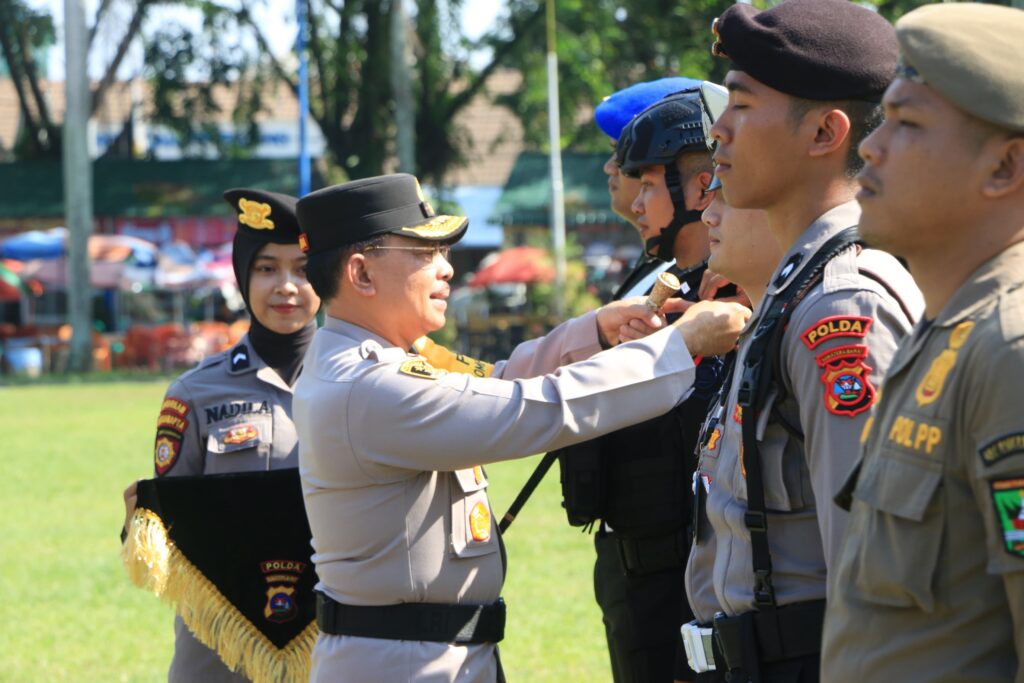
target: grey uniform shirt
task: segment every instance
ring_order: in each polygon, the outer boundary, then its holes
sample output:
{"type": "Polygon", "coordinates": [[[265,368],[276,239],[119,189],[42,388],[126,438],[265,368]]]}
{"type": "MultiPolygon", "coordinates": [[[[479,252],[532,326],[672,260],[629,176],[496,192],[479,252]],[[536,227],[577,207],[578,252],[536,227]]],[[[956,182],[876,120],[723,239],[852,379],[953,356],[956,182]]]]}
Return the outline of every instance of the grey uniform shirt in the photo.
{"type": "MultiPolygon", "coordinates": [[[[924,305],[918,289],[905,269],[892,257],[879,251],[850,249],[829,261],[822,279],[797,306],[783,337],[780,353],[781,379],[788,395],[776,405],[779,417],[804,434],[803,440],[793,434],[766,408],[757,426],[768,519],[768,537],[778,604],[825,598],[826,570],[836,554],[847,516],[830,502],[856,463],[860,434],[899,339],[909,331],[924,305]]],[[[859,221],[859,207],[854,201],[829,210],[806,229],[780,263],[763,300],[741,336],[727,400],[717,425],[701,445],[695,485],[704,487],[705,506],[697,521],[698,536],[691,550],[685,578],[689,600],[698,621],[708,624],[718,610],[734,616],[754,610],[751,538],[743,519],[748,505],[742,453],[742,416],[737,400],[743,365],[759,316],[795,277],[829,238],[859,221]]]]}
{"type": "MultiPolygon", "coordinates": [[[[486,492],[487,480],[480,464],[521,457],[576,443],[664,413],[682,398],[693,382],[694,365],[678,331],[673,328],[599,354],[595,316],[591,313],[558,326],[549,336],[518,346],[508,362],[496,364],[492,378],[433,371],[418,358],[357,326],[329,317],[314,338],[295,395],[295,421],[301,436],[300,473],[311,530],[320,590],[339,602],[357,605],[385,605],[406,602],[488,604],[497,600],[504,577],[498,539],[486,492]]],[[[496,674],[493,644],[471,646],[322,635],[314,649],[312,681],[494,681],[496,674]]]]}
{"type": "Polygon", "coordinates": [[[1024,347],[1024,243],[1018,243],[985,264],[960,287],[931,325],[924,324],[902,343],[893,362],[876,415],[866,433],[863,461],[853,489],[849,529],[831,585],[822,656],[822,680],[832,683],[895,681],[906,683],[1024,683],[1024,347]]]}
{"type": "MultiPolygon", "coordinates": [[[[158,419],[154,461],[157,476],[185,476],[288,468],[298,466],[297,434],[291,418],[292,390],[253,350],[247,336],[230,350],[206,358],[195,368],[181,375],[168,387],[158,419]]],[[[195,639],[180,617],[175,618],[175,649],[168,676],[171,683],[240,682],[248,679],[227,669],[216,653],[195,639]]]]}

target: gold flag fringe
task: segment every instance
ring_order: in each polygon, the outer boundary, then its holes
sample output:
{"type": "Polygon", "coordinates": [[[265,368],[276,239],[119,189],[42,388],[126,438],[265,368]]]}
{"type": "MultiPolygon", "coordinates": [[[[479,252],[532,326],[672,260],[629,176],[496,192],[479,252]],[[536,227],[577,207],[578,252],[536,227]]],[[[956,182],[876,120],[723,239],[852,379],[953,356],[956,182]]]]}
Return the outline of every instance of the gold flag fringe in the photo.
{"type": "Polygon", "coordinates": [[[149,509],[137,508],[133,516],[126,541],[122,548],[122,560],[133,583],[139,587],[151,591],[173,606],[193,634],[205,645],[216,651],[227,667],[234,671],[240,671],[255,683],[298,683],[308,681],[312,648],[319,632],[314,621],[282,649],[278,648],[232,605],[200,571],[179,551],[168,537],[163,521],[149,509]]]}

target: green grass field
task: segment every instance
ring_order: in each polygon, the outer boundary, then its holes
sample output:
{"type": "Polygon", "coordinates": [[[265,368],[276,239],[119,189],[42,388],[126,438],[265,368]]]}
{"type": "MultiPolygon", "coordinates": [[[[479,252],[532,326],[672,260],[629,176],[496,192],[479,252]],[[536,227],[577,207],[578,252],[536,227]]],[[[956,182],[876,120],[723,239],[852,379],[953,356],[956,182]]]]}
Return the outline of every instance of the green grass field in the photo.
{"type": "MultiPolygon", "coordinates": [[[[120,491],[133,478],[150,476],[153,426],[167,381],[150,381],[46,386],[0,386],[0,429],[5,474],[0,479],[0,683],[164,681],[172,647],[172,611],[155,597],[131,585],[120,565],[118,531],[124,514],[120,491]]],[[[610,680],[600,616],[592,594],[593,539],[566,525],[560,503],[556,470],[551,472],[507,535],[509,569],[504,595],[509,605],[509,621],[501,655],[511,682],[610,680]]],[[[493,508],[502,515],[538,459],[488,466],[493,508]]]]}

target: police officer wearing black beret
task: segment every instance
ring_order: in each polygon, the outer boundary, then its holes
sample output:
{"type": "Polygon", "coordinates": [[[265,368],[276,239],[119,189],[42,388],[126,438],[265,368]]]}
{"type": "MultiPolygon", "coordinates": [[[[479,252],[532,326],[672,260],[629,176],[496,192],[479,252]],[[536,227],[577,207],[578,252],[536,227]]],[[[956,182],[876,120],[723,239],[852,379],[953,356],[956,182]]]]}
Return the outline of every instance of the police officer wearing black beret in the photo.
{"type": "Polygon", "coordinates": [[[686,571],[687,592],[697,620],[684,628],[684,639],[699,681],[817,681],[827,574],[838,553],[847,515],[830,503],[856,462],[859,440],[898,341],[909,331],[921,308],[920,294],[909,275],[892,256],[857,244],[858,209],[852,177],[860,167],[856,146],[881,118],[878,102],[895,73],[897,48],[894,30],[880,15],[846,0],[788,0],[764,11],[740,3],[727,9],[714,23],[714,55],[732,61],[725,82],[729,103],[710,131],[715,143],[716,175],[730,207],[765,210],[771,232],[785,253],[750,324],[740,338],[732,380],[705,429],[698,462],[696,536],[686,571]]]}

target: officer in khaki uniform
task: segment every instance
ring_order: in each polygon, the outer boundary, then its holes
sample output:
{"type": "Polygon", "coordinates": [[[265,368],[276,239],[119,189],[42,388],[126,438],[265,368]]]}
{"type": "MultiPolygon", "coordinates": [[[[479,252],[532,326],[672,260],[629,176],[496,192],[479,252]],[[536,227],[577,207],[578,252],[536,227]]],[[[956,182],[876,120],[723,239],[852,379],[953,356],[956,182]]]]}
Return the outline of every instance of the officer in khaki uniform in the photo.
{"type": "Polygon", "coordinates": [[[865,432],[863,460],[836,501],[851,510],[847,536],[831,581],[822,660],[822,679],[834,683],[897,681],[905,683],[1024,683],[1024,231],[1024,11],[969,2],[926,6],[905,15],[895,24],[902,57],[899,75],[884,95],[886,122],[860,146],[866,166],[860,176],[865,238],[905,257],[925,296],[925,318],[896,351],[874,419],[865,432]]]}
{"type": "Polygon", "coordinates": [[[712,126],[718,177],[726,203],[740,209],[763,209],[784,255],[740,340],[732,377],[703,431],[695,480],[695,541],[686,570],[686,588],[696,620],[684,628],[684,639],[699,681],[817,681],[827,573],[845,528],[845,514],[830,503],[855,463],[858,440],[899,339],[909,331],[921,308],[920,296],[909,274],[890,255],[856,244],[860,210],[853,198],[856,187],[848,175],[853,131],[879,99],[895,70],[895,38],[889,25],[876,14],[844,0],[790,0],[762,12],[749,5],[734,5],[716,21],[714,55],[732,60],[725,82],[729,104],[712,126]]]}
{"type": "MultiPolygon", "coordinates": [[[[298,466],[297,432],[291,418],[292,386],[301,368],[303,355],[313,335],[319,300],[304,277],[305,256],[300,249],[294,197],[249,188],[226,191],[225,199],[238,214],[238,227],[233,244],[233,264],[238,284],[251,316],[250,332],[230,350],[209,357],[171,383],[160,408],[154,446],[154,469],[157,477],[212,474],[289,468],[298,466]]],[[[217,655],[193,636],[179,616],[175,620],[175,649],[168,680],[192,683],[249,680],[228,670],[217,655]]]]}
{"type": "Polygon", "coordinates": [[[473,373],[444,373],[408,350],[417,338],[442,326],[452,268],[445,258],[449,244],[460,239],[466,228],[465,218],[436,215],[412,176],[400,174],[360,180],[316,192],[299,201],[298,210],[310,256],[308,276],[327,307],[325,326],[316,333],[295,393],[295,417],[301,441],[300,468],[321,594],[318,617],[321,634],[313,653],[312,681],[447,681],[492,682],[502,677],[495,646],[504,634],[504,605],[499,598],[504,572],[503,552],[486,494],[488,479],[480,464],[523,456],[583,440],[663,413],[685,395],[695,376],[690,351],[714,352],[731,347],[745,317],[736,306],[723,316],[710,316],[706,307],[690,309],[679,322],[647,338],[601,353],[601,341],[615,341],[618,327],[637,315],[652,319],[641,303],[619,302],[565,323],[544,338],[519,346],[508,361],[473,373]]]}

